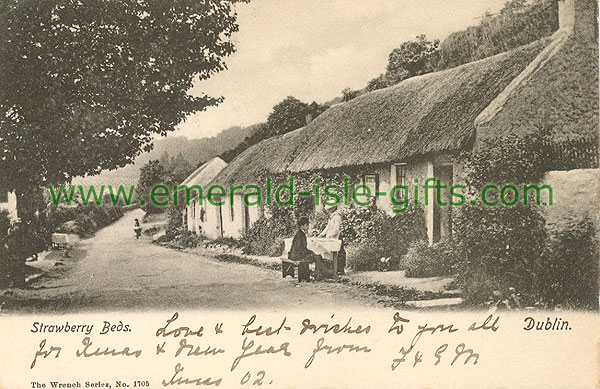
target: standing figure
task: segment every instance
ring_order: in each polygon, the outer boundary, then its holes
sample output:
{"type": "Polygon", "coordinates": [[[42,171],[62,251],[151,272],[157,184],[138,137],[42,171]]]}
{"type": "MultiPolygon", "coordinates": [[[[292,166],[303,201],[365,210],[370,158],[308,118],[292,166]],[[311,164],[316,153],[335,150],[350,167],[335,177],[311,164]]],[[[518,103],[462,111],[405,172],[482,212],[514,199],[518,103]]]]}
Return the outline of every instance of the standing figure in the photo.
{"type": "MultiPolygon", "coordinates": [[[[342,217],[336,204],[335,206],[332,206],[328,208],[329,216],[328,222],[325,228],[318,236],[332,239],[340,239],[340,235],[342,224],[342,217]]],[[[345,274],[344,270],[346,262],[346,254],[343,241],[342,241],[339,252],[338,252],[335,260],[337,261],[337,272],[341,275],[345,274]]]]}
{"type": "Polygon", "coordinates": [[[141,235],[142,228],[141,228],[139,220],[136,217],[134,225],[134,231],[136,235],[136,240],[137,238],[138,240],[141,235]]]}

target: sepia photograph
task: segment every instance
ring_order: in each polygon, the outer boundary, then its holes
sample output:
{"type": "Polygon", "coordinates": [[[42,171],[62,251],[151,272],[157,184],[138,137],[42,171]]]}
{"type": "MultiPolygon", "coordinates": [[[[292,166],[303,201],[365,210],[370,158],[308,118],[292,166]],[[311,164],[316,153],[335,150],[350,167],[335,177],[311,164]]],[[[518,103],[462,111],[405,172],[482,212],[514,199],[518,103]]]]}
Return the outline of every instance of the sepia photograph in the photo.
{"type": "MultiPolygon", "coordinates": [[[[0,320],[8,338],[29,344],[26,351],[15,345],[10,371],[28,371],[28,378],[0,378],[0,388],[262,386],[281,387],[371,387],[374,383],[330,374],[341,366],[315,367],[323,354],[367,354],[388,337],[416,324],[417,335],[387,369],[394,372],[406,356],[416,370],[421,358],[415,348],[422,334],[451,337],[458,327],[488,333],[514,328],[503,335],[533,350],[543,331],[549,360],[540,369],[562,366],[559,342],[589,340],[594,351],[580,355],[595,367],[585,376],[539,377],[509,386],[569,385],[584,387],[599,380],[598,334],[600,235],[598,1],[592,0],[244,0],[0,0],[0,320]],[[173,337],[183,353],[199,355],[188,343],[215,327],[213,336],[223,332],[217,322],[196,329],[195,317],[234,322],[244,338],[241,354],[230,367],[232,373],[257,341],[275,339],[283,332],[323,334],[308,360],[285,382],[260,369],[227,384],[226,378],[195,378],[184,362],[169,368],[171,379],[115,381],[90,382],[66,368],[56,370],[76,377],[71,381],[51,380],[50,361],[67,353],[52,343],[52,336],[78,338],[77,356],[141,357],[127,342],[142,339],[139,328],[148,326],[153,356],[162,354],[159,339],[173,337]],[[125,336],[126,348],[96,346],[94,335],[125,336]],[[369,317],[382,325],[369,347],[356,343],[377,326],[369,317]],[[334,332],[355,341],[337,348],[329,343],[334,332]],[[291,325],[292,317],[315,311],[325,319],[304,318],[291,325]],[[49,369],[39,379],[34,376],[41,363],[49,369]],[[311,367],[316,370],[314,382],[302,375],[311,367]],[[470,322],[450,326],[447,317],[470,322]],[[267,326],[260,315],[275,315],[267,326]]],[[[438,365],[445,351],[472,369],[459,372],[475,380],[479,354],[446,340],[422,362],[438,365]]],[[[277,346],[260,346],[253,352],[283,375],[285,364],[266,360],[294,353],[278,340],[277,346]]],[[[426,381],[381,381],[381,387],[458,387],[461,381],[435,381],[435,374],[426,381]]],[[[494,337],[499,361],[509,361],[506,344],[494,337]]],[[[482,387],[507,385],[492,374],[482,387]]],[[[516,378],[526,374],[523,367],[514,368],[516,378]]],[[[119,371],[119,367],[104,367],[98,372],[119,371]]],[[[204,352],[220,358],[217,347],[204,352]]]]}

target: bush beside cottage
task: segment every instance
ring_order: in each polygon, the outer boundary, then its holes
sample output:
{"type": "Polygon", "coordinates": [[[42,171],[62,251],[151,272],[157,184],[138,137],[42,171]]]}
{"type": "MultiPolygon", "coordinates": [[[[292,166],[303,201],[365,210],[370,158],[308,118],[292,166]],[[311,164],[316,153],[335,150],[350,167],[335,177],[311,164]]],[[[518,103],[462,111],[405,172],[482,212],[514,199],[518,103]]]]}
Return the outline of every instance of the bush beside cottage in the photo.
{"type": "Polygon", "coordinates": [[[99,206],[92,203],[86,206],[60,207],[53,208],[48,212],[47,223],[51,231],[66,233],[75,234],[81,237],[88,237],[100,229],[114,222],[123,216],[124,212],[122,208],[118,206],[106,205],[99,206]]]}

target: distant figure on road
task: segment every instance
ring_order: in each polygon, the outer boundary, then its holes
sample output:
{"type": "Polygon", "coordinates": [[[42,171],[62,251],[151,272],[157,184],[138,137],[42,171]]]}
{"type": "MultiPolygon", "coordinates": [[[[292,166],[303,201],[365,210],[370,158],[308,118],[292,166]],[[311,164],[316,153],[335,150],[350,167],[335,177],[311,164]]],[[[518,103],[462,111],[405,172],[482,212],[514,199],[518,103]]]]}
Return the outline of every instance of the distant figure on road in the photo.
{"type": "Polygon", "coordinates": [[[136,235],[136,240],[137,238],[138,240],[141,235],[142,228],[141,228],[139,220],[136,217],[134,225],[134,231],[136,235]]]}

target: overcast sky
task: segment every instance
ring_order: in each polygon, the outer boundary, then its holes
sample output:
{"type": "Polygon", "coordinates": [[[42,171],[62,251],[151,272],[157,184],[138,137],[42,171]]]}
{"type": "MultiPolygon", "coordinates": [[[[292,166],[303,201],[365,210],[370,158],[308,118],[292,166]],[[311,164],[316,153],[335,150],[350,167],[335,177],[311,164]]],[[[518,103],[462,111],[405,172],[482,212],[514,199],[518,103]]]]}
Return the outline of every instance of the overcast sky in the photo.
{"type": "Polygon", "coordinates": [[[453,32],[478,23],[481,15],[486,11],[497,12],[506,0],[263,0],[255,0],[238,6],[240,32],[233,37],[238,51],[226,59],[228,69],[196,85],[190,93],[204,92],[213,96],[225,96],[225,102],[190,117],[171,135],[183,135],[189,138],[210,137],[233,125],[248,126],[265,120],[274,105],[290,95],[308,103],[315,101],[322,103],[340,95],[344,88],[360,89],[385,70],[389,52],[404,41],[414,39],[417,34],[426,34],[429,39],[442,39],[453,32]]]}

